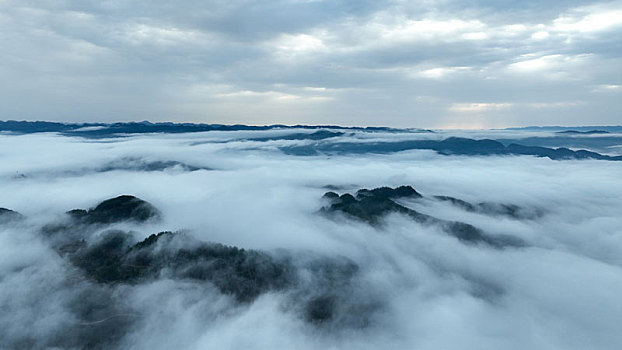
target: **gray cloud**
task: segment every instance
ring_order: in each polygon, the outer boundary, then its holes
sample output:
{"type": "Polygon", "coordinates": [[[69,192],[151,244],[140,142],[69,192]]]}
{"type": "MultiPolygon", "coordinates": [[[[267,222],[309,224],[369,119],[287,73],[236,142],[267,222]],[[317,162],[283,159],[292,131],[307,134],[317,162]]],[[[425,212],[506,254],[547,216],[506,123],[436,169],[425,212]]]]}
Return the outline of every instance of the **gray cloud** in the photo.
{"type": "Polygon", "coordinates": [[[0,119],[48,119],[68,121],[163,120],[249,124],[286,123],[411,126],[416,127],[495,127],[534,124],[618,124],[620,85],[620,14],[622,3],[583,1],[528,2],[488,1],[466,2],[445,1],[403,2],[399,1],[347,2],[281,0],[265,2],[185,2],[183,6],[160,1],[140,2],[47,2],[5,1],[1,3],[0,27],[3,31],[0,76],[3,80],[0,119]],[[480,105],[475,109],[458,108],[470,105],[480,105]]]}

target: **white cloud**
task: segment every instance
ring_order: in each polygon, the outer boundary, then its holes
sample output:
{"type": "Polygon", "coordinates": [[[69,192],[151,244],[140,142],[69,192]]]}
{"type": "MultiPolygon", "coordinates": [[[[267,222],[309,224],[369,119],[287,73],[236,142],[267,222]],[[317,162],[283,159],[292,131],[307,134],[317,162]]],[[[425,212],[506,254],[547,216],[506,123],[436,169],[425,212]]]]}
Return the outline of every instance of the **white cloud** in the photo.
{"type": "Polygon", "coordinates": [[[545,31],[537,31],[531,35],[531,38],[535,40],[542,40],[546,39],[550,36],[549,32],[545,31]]]}
{"type": "Polygon", "coordinates": [[[445,40],[454,41],[457,34],[465,35],[467,40],[476,39],[481,39],[481,35],[486,35],[478,30],[485,28],[485,24],[477,20],[466,21],[458,19],[439,20],[437,19],[426,19],[416,20],[400,18],[396,20],[383,15],[375,18],[365,25],[368,32],[373,35],[375,33],[379,39],[389,43],[395,43],[414,42],[424,40],[445,40]]]}
{"type": "Polygon", "coordinates": [[[514,105],[511,103],[458,103],[452,105],[448,110],[459,112],[481,112],[499,110],[507,109],[512,107],[514,105]]]}
{"type": "Polygon", "coordinates": [[[602,92],[600,93],[607,92],[618,92],[622,91],[622,85],[612,84],[605,84],[601,85],[598,85],[598,86],[594,88],[593,92],[602,92]]]}
{"type": "Polygon", "coordinates": [[[542,74],[543,77],[554,79],[567,79],[574,80],[581,79],[583,73],[578,68],[587,66],[594,57],[590,54],[568,55],[557,54],[540,56],[533,54],[526,54],[517,58],[517,62],[509,64],[508,68],[512,72],[521,74],[525,73],[534,74],[542,74]]]}
{"type": "Polygon", "coordinates": [[[295,59],[305,59],[315,54],[319,54],[327,51],[328,49],[323,40],[315,36],[308,34],[302,34],[294,35],[284,34],[275,41],[269,44],[277,50],[274,53],[278,59],[288,60],[295,59]]]}
{"type": "Polygon", "coordinates": [[[548,55],[546,56],[540,57],[532,59],[528,59],[517,62],[510,65],[510,69],[521,71],[535,71],[544,70],[551,67],[556,65],[563,60],[563,55],[548,55]]]}
{"type": "Polygon", "coordinates": [[[470,67],[435,67],[437,68],[432,68],[419,71],[414,75],[420,77],[434,79],[440,79],[451,75],[458,72],[470,70],[470,67]]]}
{"type": "MultiPolygon", "coordinates": [[[[532,157],[478,157],[442,156],[429,152],[401,152],[387,155],[325,156],[294,157],[281,154],[275,148],[305,141],[250,141],[243,138],[282,135],[283,131],[261,132],[216,132],[88,140],[45,134],[14,136],[0,135],[0,172],[3,194],[0,206],[19,210],[29,217],[27,226],[0,228],[0,305],[6,312],[0,314],[0,345],[15,344],[29,337],[36,348],[56,346],[67,329],[72,340],[101,328],[85,328],[76,309],[93,297],[101,309],[112,304],[140,313],[128,335],[114,334],[122,340],[121,348],[150,349],[190,348],[249,349],[297,348],[372,349],[474,348],[489,349],[561,348],[571,350],[591,348],[618,350],[622,309],[617,301],[622,290],[621,261],[622,247],[620,182],[621,162],[594,161],[556,161],[532,157]],[[88,208],[103,199],[122,193],[135,194],[153,203],[164,212],[164,223],[127,226],[142,238],[160,230],[187,229],[196,238],[244,247],[270,250],[280,248],[295,251],[294,260],[308,254],[347,257],[359,265],[359,289],[372,292],[386,305],[365,329],[322,328],[304,322],[290,306],[287,293],[267,293],[252,303],[236,305],[208,285],[173,279],[104,288],[81,277],[68,260],[55,253],[37,231],[40,226],[71,208],[88,208]],[[317,214],[327,184],[346,186],[346,190],[410,184],[427,197],[447,194],[473,202],[493,201],[546,210],[544,216],[531,220],[487,217],[428,200],[408,202],[409,206],[428,214],[471,223],[492,234],[509,234],[526,240],[528,248],[497,250],[463,244],[437,230],[396,215],[388,217],[385,227],[376,228],[347,220],[333,221],[317,214]],[[214,171],[88,173],[81,176],[63,176],[63,171],[102,164],[124,156],[153,157],[212,167],[214,171]],[[13,178],[16,168],[24,172],[27,178],[13,178]]],[[[347,139],[354,142],[466,135],[442,130],[436,134],[359,133],[347,139]]],[[[514,131],[479,131],[480,138],[535,136],[514,131]]],[[[502,103],[468,103],[466,111],[499,110],[509,107],[502,103]]]]}
{"type": "Polygon", "coordinates": [[[600,9],[597,7],[596,9],[592,8],[581,8],[577,9],[571,13],[562,15],[553,21],[552,30],[568,33],[587,33],[610,30],[622,26],[622,8],[604,9],[600,9]]]}
{"type": "Polygon", "coordinates": [[[535,102],[529,103],[524,103],[520,105],[531,108],[542,109],[548,109],[555,108],[553,109],[562,108],[570,108],[580,106],[586,103],[583,101],[568,101],[564,102],[549,102],[539,103],[535,102]]]}
{"type": "Polygon", "coordinates": [[[484,40],[489,38],[489,35],[485,32],[467,32],[469,33],[462,34],[462,38],[466,39],[467,40],[484,40]]]}
{"type": "Polygon", "coordinates": [[[172,27],[167,28],[144,24],[134,24],[126,27],[119,39],[122,40],[126,40],[132,45],[154,44],[163,46],[178,45],[186,45],[190,44],[195,45],[202,45],[210,39],[205,33],[189,30],[183,30],[178,28],[172,27]]]}
{"type": "MultiPolygon", "coordinates": [[[[311,101],[318,101],[331,100],[331,96],[307,95],[298,95],[274,91],[268,91],[262,92],[245,90],[243,91],[238,91],[223,93],[218,93],[208,96],[204,96],[207,98],[212,98],[239,99],[263,100],[268,99],[275,101],[296,101],[300,100],[311,101]]],[[[318,92],[318,90],[314,90],[311,92],[318,92]]]]}

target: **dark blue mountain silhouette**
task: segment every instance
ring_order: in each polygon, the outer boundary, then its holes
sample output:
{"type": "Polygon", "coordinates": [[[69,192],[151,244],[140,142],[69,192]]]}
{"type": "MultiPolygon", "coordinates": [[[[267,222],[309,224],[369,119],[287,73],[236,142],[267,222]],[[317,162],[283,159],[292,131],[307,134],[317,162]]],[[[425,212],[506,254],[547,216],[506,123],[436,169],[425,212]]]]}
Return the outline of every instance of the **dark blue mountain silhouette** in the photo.
{"type": "MultiPolygon", "coordinates": [[[[391,142],[342,142],[320,143],[309,145],[280,147],[284,153],[295,155],[342,154],[378,153],[390,153],[408,150],[421,149],[433,150],[444,155],[530,155],[558,160],[567,159],[592,159],[622,161],[622,156],[610,156],[586,150],[573,151],[564,147],[546,147],[541,143],[562,144],[570,142],[574,144],[579,135],[604,134],[611,132],[618,132],[622,127],[611,127],[580,127],[565,131],[560,127],[525,128],[520,130],[561,130],[556,137],[509,140],[476,139],[453,137],[442,140],[411,140],[391,142]]],[[[122,123],[83,123],[79,124],[38,121],[10,121],[0,121],[0,131],[21,133],[56,132],[67,135],[93,138],[106,137],[116,137],[131,134],[156,133],[180,133],[214,131],[237,131],[246,130],[251,131],[281,129],[301,129],[318,130],[312,133],[294,133],[288,135],[249,139],[255,141],[284,140],[320,140],[346,135],[340,131],[330,131],[325,129],[373,132],[410,132],[414,130],[398,129],[383,127],[346,127],[330,125],[298,125],[290,126],[277,124],[260,126],[209,124],[132,122],[122,123]]],[[[603,143],[603,140],[592,138],[580,138],[582,142],[586,141],[603,143]]],[[[416,129],[420,132],[434,132],[429,130],[416,129]]]]}
{"type": "Polygon", "coordinates": [[[573,151],[567,148],[551,148],[535,146],[525,146],[518,144],[511,144],[507,146],[497,140],[487,139],[478,140],[466,138],[452,137],[442,140],[413,140],[393,142],[345,142],[329,143],[314,145],[292,146],[280,147],[285,154],[300,155],[339,154],[390,153],[411,150],[432,150],[444,155],[467,155],[471,156],[478,155],[531,155],[541,157],[547,157],[554,160],[573,159],[593,159],[618,161],[622,160],[622,156],[609,156],[585,150],[573,151]]]}
{"type": "MultiPolygon", "coordinates": [[[[332,125],[282,125],[280,124],[259,126],[238,124],[234,125],[212,124],[178,123],[165,122],[159,123],[152,123],[147,121],[139,122],[105,123],[65,123],[41,121],[21,121],[9,120],[7,121],[0,121],[0,131],[5,131],[22,133],[56,132],[79,136],[92,137],[112,136],[120,134],[163,133],[180,133],[214,131],[240,131],[247,130],[252,131],[278,129],[308,129],[312,130],[327,129],[360,130],[371,132],[383,131],[384,132],[396,132],[401,130],[387,127],[348,127],[332,125]]],[[[425,130],[427,133],[432,131],[425,130]]]]}

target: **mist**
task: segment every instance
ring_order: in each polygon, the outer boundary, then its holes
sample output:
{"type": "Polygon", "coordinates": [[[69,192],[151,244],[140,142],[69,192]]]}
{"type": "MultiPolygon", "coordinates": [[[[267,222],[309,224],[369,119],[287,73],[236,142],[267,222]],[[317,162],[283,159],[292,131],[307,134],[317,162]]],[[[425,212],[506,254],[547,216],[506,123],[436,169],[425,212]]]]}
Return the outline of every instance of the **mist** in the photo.
{"type": "MultiPolygon", "coordinates": [[[[279,137],[296,131],[270,130],[136,135],[93,139],[49,133],[18,135],[0,134],[0,206],[20,213],[24,217],[0,222],[0,348],[7,349],[111,349],[530,349],[618,349],[622,343],[622,304],[618,301],[622,292],[622,162],[587,159],[554,160],[535,156],[501,155],[443,155],[428,149],[385,153],[293,155],[282,151],[283,147],[319,145],[323,142],[375,142],[399,138],[440,139],[451,134],[405,134],[350,132],[324,140],[284,139],[279,137]],[[59,246],[71,235],[78,235],[89,248],[106,241],[112,232],[122,232],[132,245],[162,231],[176,232],[168,247],[160,241],[154,252],[215,243],[256,252],[278,266],[286,266],[294,281],[286,287],[264,288],[256,297],[242,301],[213,282],[180,277],[174,268],[162,268],[147,280],[107,283],[91,278],[70,254],[59,253],[59,246]],[[372,224],[341,211],[326,216],[321,208],[331,208],[325,192],[356,195],[359,189],[411,186],[423,197],[394,199],[395,204],[441,221],[466,223],[491,238],[510,237],[522,243],[516,246],[498,247],[464,241],[443,230],[442,224],[420,222],[400,212],[390,212],[372,224]],[[160,212],[159,220],[127,221],[95,226],[70,226],[66,212],[73,209],[88,209],[119,195],[132,195],[150,203],[160,212]],[[503,215],[496,211],[469,210],[434,196],[450,196],[480,208],[517,208],[519,215],[503,215]],[[330,317],[309,317],[309,305],[320,303],[322,311],[326,294],[330,317]],[[44,234],[50,225],[63,225],[65,231],[53,238],[44,234]]],[[[533,132],[456,132],[454,136],[487,137],[492,134],[510,138],[534,136],[533,132]]]]}

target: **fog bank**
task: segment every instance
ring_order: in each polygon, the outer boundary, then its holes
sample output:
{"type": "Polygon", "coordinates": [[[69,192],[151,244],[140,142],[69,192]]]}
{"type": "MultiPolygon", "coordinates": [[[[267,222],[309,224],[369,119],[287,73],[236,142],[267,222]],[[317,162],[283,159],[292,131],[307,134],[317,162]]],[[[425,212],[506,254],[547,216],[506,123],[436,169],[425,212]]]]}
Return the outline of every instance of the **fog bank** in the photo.
{"type": "MultiPolygon", "coordinates": [[[[121,138],[87,139],[54,134],[0,135],[0,206],[21,213],[25,218],[0,222],[0,348],[237,349],[381,349],[618,349],[622,341],[619,325],[622,321],[622,215],[622,162],[591,160],[554,160],[529,156],[479,156],[441,155],[429,150],[412,150],[387,154],[322,154],[304,157],[282,153],[280,147],[328,142],[277,138],[283,131],[141,135],[121,138]],[[290,287],[267,289],[250,301],[241,302],[212,281],[179,277],[169,266],[140,282],[103,283],[94,279],[54,246],[56,241],[44,234],[46,225],[70,222],[65,213],[72,209],[89,209],[106,200],[126,193],[151,203],[161,214],[160,220],[140,222],[126,221],[80,229],[78,233],[90,247],[106,237],[112,229],[127,233],[136,243],[161,231],[180,232],[189,239],[173,247],[217,243],[266,254],[275,261],[287,261],[296,278],[290,287]],[[525,243],[521,246],[498,248],[465,242],[445,232],[440,225],[420,222],[398,212],[384,213],[375,225],[348,214],[322,215],[321,209],[329,204],[323,196],[327,191],[356,194],[357,189],[410,185],[424,197],[394,199],[401,206],[436,219],[469,224],[491,237],[510,236],[525,243]],[[523,216],[502,215],[493,211],[471,210],[433,196],[449,196],[476,206],[484,202],[519,207],[523,216]],[[325,302],[334,310],[329,321],[308,319],[308,305],[329,293],[333,299],[325,302]],[[344,266],[357,266],[344,274],[344,266]]],[[[391,139],[391,134],[362,134],[338,136],[352,142],[371,137],[391,139]]]]}

